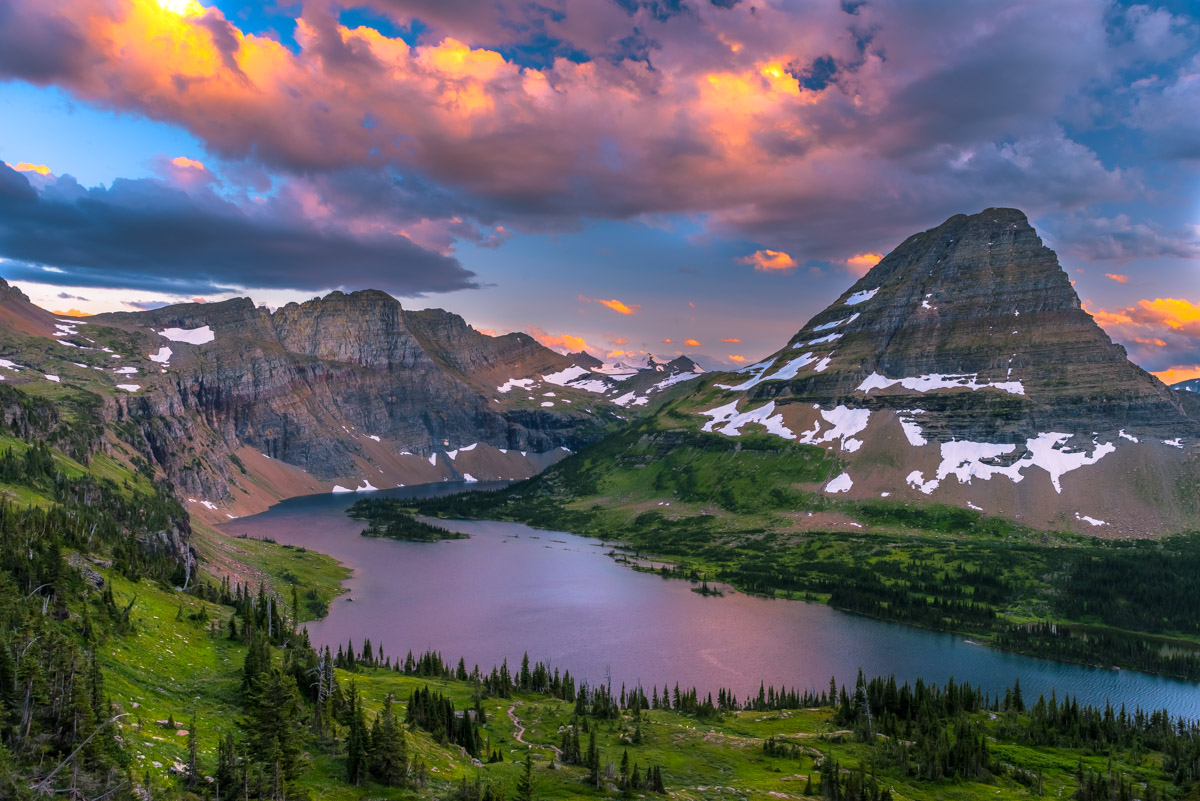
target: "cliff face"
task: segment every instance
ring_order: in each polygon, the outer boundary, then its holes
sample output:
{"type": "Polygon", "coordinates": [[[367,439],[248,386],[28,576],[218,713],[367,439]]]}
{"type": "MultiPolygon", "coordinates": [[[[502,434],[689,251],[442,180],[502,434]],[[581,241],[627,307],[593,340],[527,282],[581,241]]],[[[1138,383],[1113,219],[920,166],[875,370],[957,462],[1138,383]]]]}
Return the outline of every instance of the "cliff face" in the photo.
{"type": "Polygon", "coordinates": [[[873,408],[902,407],[918,394],[927,413],[922,426],[933,439],[992,437],[1018,438],[1049,429],[1089,435],[1095,430],[1115,436],[1121,428],[1166,438],[1196,429],[1178,398],[1156,379],[1128,361],[1126,351],[1112,341],[1085,311],[1052,249],[1046,248],[1021,211],[992,208],[974,216],[957,215],[934,229],[910,237],[825,310],[814,317],[789,343],[791,350],[831,357],[826,370],[801,375],[791,383],[762,383],[753,395],[829,402],[856,401],[873,408]],[[894,384],[864,392],[860,388],[870,376],[879,376],[873,382],[933,375],[970,375],[978,385],[1013,385],[1014,391],[958,392],[931,396],[894,384]]]}
{"type": "Polygon", "coordinates": [[[1174,392],[1132,363],[1083,309],[1069,279],[1020,211],[990,208],[973,216],[960,215],[906,240],[768,359],[712,381],[704,390],[722,389],[720,405],[697,409],[711,431],[737,436],[748,425],[764,425],[769,432],[837,451],[842,471],[821,488],[829,495],[863,499],[885,497],[959,504],[1043,526],[1113,534],[1154,534],[1200,523],[1200,418],[1186,392],[1174,392]]]}
{"type": "Polygon", "coordinates": [[[372,462],[370,450],[385,443],[395,454],[422,458],[479,442],[498,450],[539,453],[576,448],[601,436],[606,422],[590,407],[548,409],[496,399],[494,383],[519,375],[560,370],[571,362],[521,334],[495,338],[477,333],[459,317],[442,311],[405,312],[398,301],[381,292],[365,291],[347,295],[339,292],[301,304],[290,304],[271,313],[243,298],[215,304],[187,304],[147,312],[100,315],[88,324],[114,326],[137,335],[151,356],[168,346],[172,352],[153,381],[157,390],[121,399],[124,415],[140,426],[155,457],[188,492],[221,499],[221,483],[235,477],[225,459],[197,459],[197,453],[214,449],[232,452],[243,445],[325,480],[370,475],[363,461],[372,462]],[[198,451],[183,445],[207,438],[213,440],[198,451]],[[211,341],[200,342],[194,331],[211,330],[211,341]]]}

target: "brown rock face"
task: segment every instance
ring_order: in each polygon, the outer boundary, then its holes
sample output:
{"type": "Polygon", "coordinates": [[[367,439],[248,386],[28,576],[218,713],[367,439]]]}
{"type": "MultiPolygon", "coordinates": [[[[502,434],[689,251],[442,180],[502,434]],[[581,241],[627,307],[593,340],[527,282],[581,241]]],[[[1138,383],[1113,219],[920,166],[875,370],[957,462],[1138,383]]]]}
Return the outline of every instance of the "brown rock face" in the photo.
{"type": "Polygon", "coordinates": [[[185,491],[213,499],[224,497],[222,481],[231,477],[225,459],[203,459],[203,454],[232,452],[243,445],[327,479],[359,473],[366,439],[381,438],[395,450],[423,454],[477,442],[515,451],[542,452],[564,447],[575,449],[603,435],[604,423],[582,408],[525,408],[496,401],[496,386],[510,378],[563,369],[572,362],[519,333],[495,338],[478,333],[457,316],[440,310],[409,312],[384,292],[366,291],[332,295],[270,312],[243,298],[215,304],[187,304],[146,312],[100,315],[93,324],[116,326],[145,335],[151,351],[164,344],[172,348],[171,369],[158,380],[171,383],[165,390],[122,399],[127,416],[140,423],[155,457],[185,491]],[[213,341],[199,345],[162,340],[150,332],[171,328],[193,329],[208,325],[214,333],[213,341]],[[184,447],[207,437],[197,423],[219,441],[204,446],[184,447]]]}
{"type": "Polygon", "coordinates": [[[1054,252],[1045,246],[1022,212],[1012,209],[989,209],[973,216],[955,215],[940,226],[908,238],[828,308],[814,316],[782,353],[830,355],[828,368],[802,370],[793,382],[765,382],[752,389],[753,396],[787,402],[847,403],[870,408],[911,408],[915,397],[920,397],[925,435],[940,442],[953,437],[1015,442],[1046,431],[1116,436],[1122,428],[1131,434],[1163,438],[1200,433],[1179,396],[1133,363],[1084,310],[1054,252]],[[864,392],[859,389],[872,374],[891,380],[938,375],[969,375],[979,385],[1015,385],[1019,392],[986,388],[974,391],[916,392],[897,384],[864,392]],[[830,342],[814,341],[840,334],[830,342]]]}
{"type": "Polygon", "coordinates": [[[733,436],[753,422],[780,436],[836,451],[839,474],[829,476],[822,491],[845,498],[958,504],[1038,526],[1104,535],[1149,535],[1182,530],[1200,523],[1200,409],[1194,393],[1172,390],[1132,363],[1083,309],[1069,279],[1021,212],[1011,209],[989,209],[973,216],[960,215],[906,240],[831,305],[811,319],[782,350],[758,364],[706,383],[703,389],[722,388],[725,394],[695,410],[712,419],[707,428],[733,436]]]}

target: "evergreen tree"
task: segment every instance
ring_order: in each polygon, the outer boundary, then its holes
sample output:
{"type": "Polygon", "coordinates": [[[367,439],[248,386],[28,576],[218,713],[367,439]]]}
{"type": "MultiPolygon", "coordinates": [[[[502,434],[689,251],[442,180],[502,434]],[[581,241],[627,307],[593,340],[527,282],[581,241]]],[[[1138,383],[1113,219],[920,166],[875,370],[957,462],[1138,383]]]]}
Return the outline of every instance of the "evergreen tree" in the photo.
{"type": "Polygon", "coordinates": [[[347,753],[346,764],[347,779],[352,785],[359,786],[365,781],[368,768],[368,739],[364,717],[356,682],[351,680],[348,697],[349,707],[349,717],[346,744],[347,753]]]}
{"type": "Polygon", "coordinates": [[[516,801],[533,801],[533,782],[531,756],[527,755],[523,771],[518,780],[516,795],[516,801]]]}

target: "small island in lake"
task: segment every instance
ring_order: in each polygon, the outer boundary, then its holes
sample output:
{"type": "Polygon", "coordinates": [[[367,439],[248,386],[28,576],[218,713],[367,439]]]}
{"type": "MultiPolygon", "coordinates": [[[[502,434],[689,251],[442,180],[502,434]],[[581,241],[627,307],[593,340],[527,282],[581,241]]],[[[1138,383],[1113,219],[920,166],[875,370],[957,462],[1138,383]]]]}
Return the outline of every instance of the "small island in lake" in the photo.
{"type": "Polygon", "coordinates": [[[371,498],[357,501],[347,511],[348,516],[354,519],[367,521],[368,526],[361,531],[362,536],[377,537],[416,542],[433,542],[452,539],[468,539],[468,534],[452,531],[417,519],[408,506],[396,499],[371,498]]]}

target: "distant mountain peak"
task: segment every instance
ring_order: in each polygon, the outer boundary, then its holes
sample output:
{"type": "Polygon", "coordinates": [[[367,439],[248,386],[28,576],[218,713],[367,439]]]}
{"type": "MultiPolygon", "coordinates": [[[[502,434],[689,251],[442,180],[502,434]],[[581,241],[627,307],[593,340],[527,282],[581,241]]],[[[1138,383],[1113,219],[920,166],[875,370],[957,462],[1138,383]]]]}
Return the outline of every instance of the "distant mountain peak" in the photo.
{"type": "Polygon", "coordinates": [[[961,503],[1068,528],[1089,528],[1120,519],[1122,525],[1180,524],[1190,514],[1167,464],[1183,463],[1200,440],[1200,420],[1185,393],[1173,392],[1129,360],[1084,310],[1067,275],[1020,210],[996,208],[972,215],[955,215],[936,227],[909,237],[807,324],[777,354],[711,383],[729,394],[705,411],[707,430],[734,436],[752,422],[777,435],[834,449],[846,463],[845,478],[827,488],[829,493],[861,498],[895,495],[961,503]],[[1136,498],[1126,489],[1130,472],[1141,475],[1136,498]]]}

